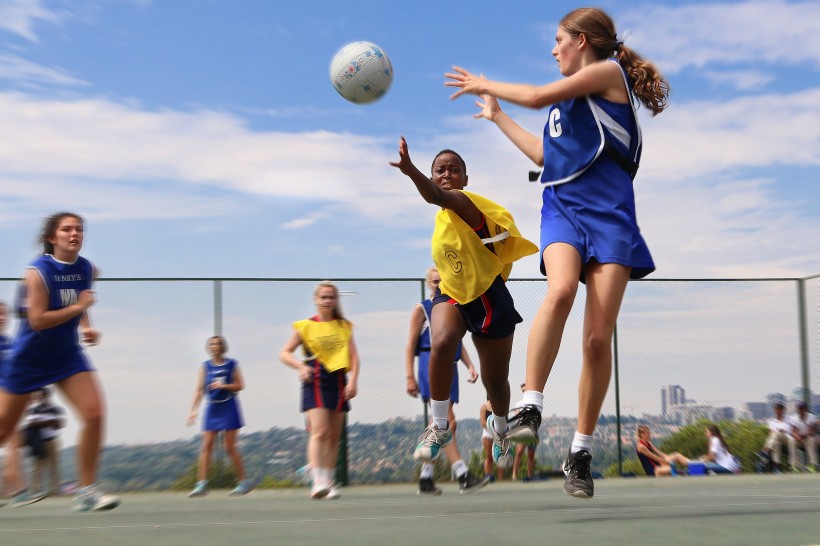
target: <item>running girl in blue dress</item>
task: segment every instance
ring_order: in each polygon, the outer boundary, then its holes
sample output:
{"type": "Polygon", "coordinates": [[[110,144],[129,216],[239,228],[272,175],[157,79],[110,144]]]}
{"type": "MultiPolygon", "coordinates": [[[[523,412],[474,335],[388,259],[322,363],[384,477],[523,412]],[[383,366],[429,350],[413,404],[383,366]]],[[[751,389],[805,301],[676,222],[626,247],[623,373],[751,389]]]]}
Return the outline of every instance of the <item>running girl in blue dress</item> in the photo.
{"type": "Polygon", "coordinates": [[[64,212],[46,218],[39,240],[43,247],[43,254],[29,265],[21,286],[17,310],[20,320],[0,394],[0,443],[7,441],[14,432],[31,392],[55,383],[79,415],[82,425],[77,450],[79,485],[73,503],[76,511],[109,510],[119,505],[119,498],[104,495],[95,485],[100,451],[103,442],[105,413],[103,393],[96,374],[81,347],[78,331],[82,333],[82,341],[93,346],[99,341],[100,333],[92,327],[88,311],[95,301],[92,286],[98,271],[89,261],[79,255],[84,239],[84,223],[80,215],[64,212]]]}
{"type": "Polygon", "coordinates": [[[202,425],[203,430],[202,441],[198,464],[197,482],[189,497],[204,497],[208,491],[208,483],[207,476],[214,445],[219,432],[224,432],[224,448],[232,460],[239,482],[229,495],[246,495],[252,488],[252,484],[246,477],[244,465],[237,444],[238,431],[244,426],[237,394],[244,389],[244,381],[237,361],[226,357],[227,343],[222,336],[213,336],[208,339],[206,348],[212,358],[204,362],[199,369],[197,384],[190,413],[187,420],[188,427],[195,423],[203,397],[206,403],[202,425]]]}
{"type": "Polygon", "coordinates": [[[559,24],[552,53],[564,79],[542,86],[504,83],[488,80],[455,66],[445,85],[458,88],[452,99],[468,93],[480,96],[478,117],[491,121],[532,161],[542,167],[543,198],[541,228],[542,273],[548,278],[547,294],[534,319],[528,342],[524,404],[518,425],[508,435],[515,441],[534,441],[540,424],[544,388],[559,349],[564,327],[575,298],[579,282],[585,282],[587,292],[583,332],[583,360],[579,386],[579,412],[577,430],[565,462],[565,493],[580,498],[592,498],[593,486],[590,469],[592,437],[611,377],[611,345],[614,328],[628,280],[645,277],[656,268],[637,224],[632,181],[640,159],[642,142],[635,106],[639,101],[655,116],[667,107],[669,87],[657,69],[618,39],[612,19],[597,8],[579,8],[566,15],[559,24]],[[534,109],[550,108],[543,136],[528,133],[499,108],[498,99],[534,109]]]}

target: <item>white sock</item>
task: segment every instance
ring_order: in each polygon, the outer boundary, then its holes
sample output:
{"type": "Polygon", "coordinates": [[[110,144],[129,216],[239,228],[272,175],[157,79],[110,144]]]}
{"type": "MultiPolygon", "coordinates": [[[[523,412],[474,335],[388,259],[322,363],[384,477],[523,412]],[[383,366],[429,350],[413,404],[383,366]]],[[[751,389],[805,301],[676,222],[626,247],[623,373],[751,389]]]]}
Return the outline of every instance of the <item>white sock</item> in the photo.
{"type": "Polygon", "coordinates": [[[543,411],[543,401],[544,397],[543,392],[535,391],[525,391],[523,394],[522,403],[529,405],[534,405],[538,407],[539,411],[543,411]]]}
{"type": "Polygon", "coordinates": [[[421,468],[420,479],[430,479],[433,477],[435,465],[431,462],[423,462],[421,468]]]}
{"type": "Polygon", "coordinates": [[[450,402],[449,399],[443,400],[430,400],[433,422],[440,429],[447,429],[449,425],[447,417],[448,415],[450,402]]]}
{"type": "Polygon", "coordinates": [[[496,433],[500,435],[507,433],[507,416],[500,416],[493,413],[493,427],[496,433]]]}
{"type": "Polygon", "coordinates": [[[574,437],[570,450],[572,454],[584,449],[589,452],[592,448],[592,435],[585,435],[580,433],[576,431],[574,437]]]}
{"type": "Polygon", "coordinates": [[[332,468],[320,468],[315,469],[314,474],[315,482],[322,484],[329,484],[333,481],[334,469],[332,468]]]}
{"type": "Polygon", "coordinates": [[[461,458],[452,465],[452,471],[456,478],[459,478],[465,474],[469,470],[467,464],[461,458]]]}

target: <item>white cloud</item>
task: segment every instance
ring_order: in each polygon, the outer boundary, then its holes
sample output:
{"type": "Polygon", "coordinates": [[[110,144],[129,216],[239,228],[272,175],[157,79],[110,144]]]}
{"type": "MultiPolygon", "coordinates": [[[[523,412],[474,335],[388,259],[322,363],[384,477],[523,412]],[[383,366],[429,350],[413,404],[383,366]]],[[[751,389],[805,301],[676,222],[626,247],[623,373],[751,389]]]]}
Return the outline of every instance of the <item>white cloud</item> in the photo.
{"type": "MultiPolygon", "coordinates": [[[[304,216],[282,220],[287,229],[302,228],[330,214],[370,219],[376,225],[431,226],[435,210],[419,198],[410,183],[386,162],[394,155],[394,142],[372,137],[324,132],[286,133],[252,131],[238,117],[212,112],[150,111],[101,99],[66,101],[37,99],[18,93],[0,94],[0,112],[6,129],[0,145],[0,178],[5,180],[0,194],[15,198],[14,204],[4,199],[2,222],[13,221],[36,204],[52,198],[58,206],[60,191],[46,191],[66,184],[103,218],[151,218],[231,214],[254,202],[254,196],[293,198],[316,203],[316,211],[304,216]],[[204,195],[190,195],[191,187],[211,189],[230,198],[215,203],[204,195]],[[116,196],[104,190],[117,187],[116,196]],[[43,191],[29,191],[34,184],[43,191]]],[[[820,227],[816,218],[798,218],[785,203],[774,198],[774,187],[788,182],[749,174],[754,169],[775,166],[817,166],[820,162],[820,89],[779,96],[744,97],[729,101],[676,103],[659,117],[643,122],[646,139],[643,165],[636,181],[640,223],[663,274],[806,274],[820,269],[814,234],[820,227]],[[777,116],[769,116],[771,104],[778,104],[777,116]]],[[[508,206],[525,234],[537,242],[541,187],[525,181],[530,164],[489,122],[444,120],[449,125],[420,149],[411,141],[411,152],[421,168],[445,142],[460,142],[459,150],[468,160],[471,188],[508,206]]],[[[540,114],[531,114],[518,120],[537,132],[542,121],[540,114]]],[[[517,275],[537,271],[537,264],[516,267],[517,275]]]]}
{"type": "Polygon", "coordinates": [[[10,32],[33,42],[38,41],[34,27],[40,22],[55,23],[60,21],[61,17],[58,13],[45,7],[43,0],[4,0],[0,5],[0,29],[10,32]]]}
{"type": "Polygon", "coordinates": [[[328,214],[323,212],[312,212],[305,216],[305,217],[293,219],[283,224],[284,229],[300,229],[314,224],[322,219],[327,218],[328,214]]]}
{"type": "Polygon", "coordinates": [[[12,80],[20,85],[34,87],[45,85],[74,86],[86,86],[90,84],[62,71],[34,63],[22,57],[14,55],[0,55],[0,79],[12,80]]]}
{"type": "Polygon", "coordinates": [[[764,72],[757,70],[728,70],[722,71],[702,70],[701,75],[714,84],[721,85],[729,85],[736,89],[743,91],[751,91],[761,88],[775,80],[774,74],[764,72]]]}
{"type": "Polygon", "coordinates": [[[793,66],[803,64],[820,67],[820,5],[816,1],[790,2],[782,0],[752,0],[719,4],[693,4],[677,6],[643,5],[618,15],[619,30],[626,36],[626,44],[640,52],[652,52],[649,56],[665,71],[673,74],[687,67],[728,66],[739,63],[782,65],[793,66]]]}

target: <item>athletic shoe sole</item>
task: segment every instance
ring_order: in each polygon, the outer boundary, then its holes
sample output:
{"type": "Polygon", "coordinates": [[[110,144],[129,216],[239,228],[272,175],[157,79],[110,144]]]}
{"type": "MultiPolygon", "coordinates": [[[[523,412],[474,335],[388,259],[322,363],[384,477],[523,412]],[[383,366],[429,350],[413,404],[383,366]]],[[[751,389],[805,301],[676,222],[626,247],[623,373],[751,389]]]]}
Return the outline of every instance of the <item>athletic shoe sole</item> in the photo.
{"type": "Polygon", "coordinates": [[[8,505],[13,508],[21,507],[31,505],[44,499],[49,495],[44,494],[38,495],[26,498],[25,500],[17,501],[13,501],[8,505]]]}

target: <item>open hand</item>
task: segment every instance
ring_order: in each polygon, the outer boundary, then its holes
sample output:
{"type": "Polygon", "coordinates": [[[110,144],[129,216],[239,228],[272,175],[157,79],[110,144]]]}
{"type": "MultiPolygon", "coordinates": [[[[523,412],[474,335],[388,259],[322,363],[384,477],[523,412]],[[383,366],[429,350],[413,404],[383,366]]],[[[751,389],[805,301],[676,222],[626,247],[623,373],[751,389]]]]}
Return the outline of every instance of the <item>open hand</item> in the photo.
{"type": "Polygon", "coordinates": [[[402,135],[399,142],[399,161],[395,162],[389,162],[390,165],[399,168],[403,174],[407,174],[411,171],[413,164],[410,158],[407,142],[402,135]]]}
{"type": "Polygon", "coordinates": [[[459,88],[449,99],[453,100],[464,94],[470,94],[479,95],[483,93],[483,84],[486,80],[482,75],[476,76],[464,69],[457,66],[452,67],[453,72],[446,73],[445,77],[451,80],[444,83],[445,86],[459,88]]]}

